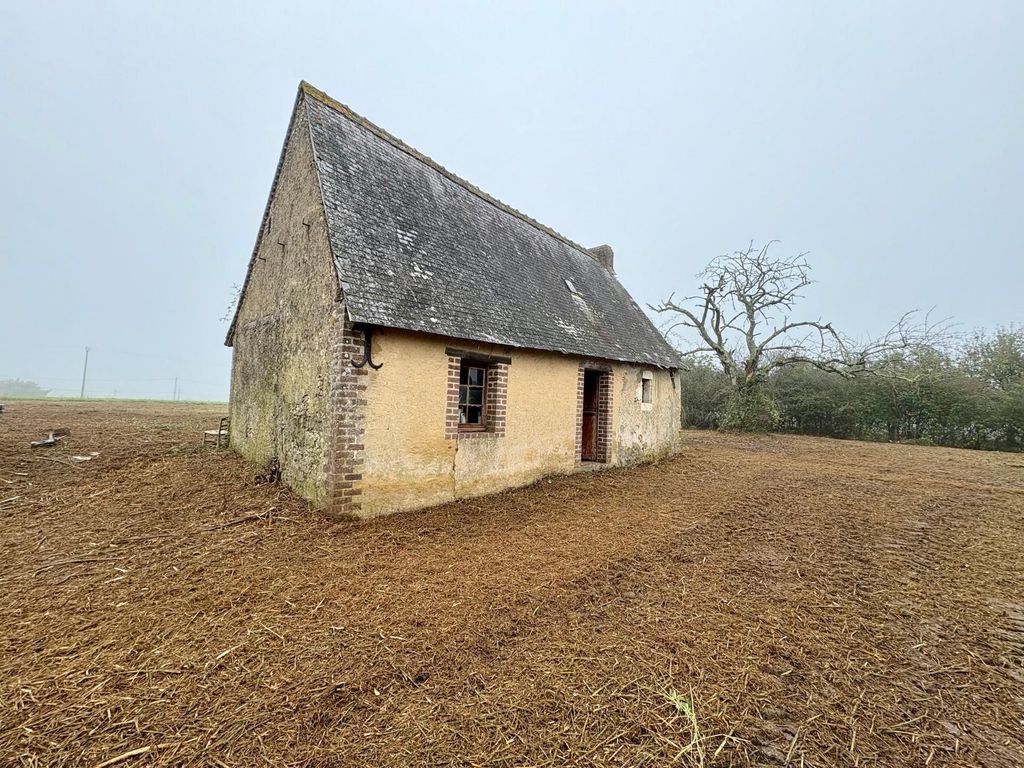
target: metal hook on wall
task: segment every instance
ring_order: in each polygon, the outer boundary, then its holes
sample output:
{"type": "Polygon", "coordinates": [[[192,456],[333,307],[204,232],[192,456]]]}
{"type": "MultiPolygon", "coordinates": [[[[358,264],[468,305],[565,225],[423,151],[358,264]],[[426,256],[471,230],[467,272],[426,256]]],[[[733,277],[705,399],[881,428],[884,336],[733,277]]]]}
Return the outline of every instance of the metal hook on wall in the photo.
{"type": "Polygon", "coordinates": [[[364,356],[361,362],[352,361],[352,366],[356,368],[362,368],[367,365],[374,370],[378,370],[384,365],[375,363],[372,361],[372,327],[368,326],[363,329],[364,343],[364,356]]]}

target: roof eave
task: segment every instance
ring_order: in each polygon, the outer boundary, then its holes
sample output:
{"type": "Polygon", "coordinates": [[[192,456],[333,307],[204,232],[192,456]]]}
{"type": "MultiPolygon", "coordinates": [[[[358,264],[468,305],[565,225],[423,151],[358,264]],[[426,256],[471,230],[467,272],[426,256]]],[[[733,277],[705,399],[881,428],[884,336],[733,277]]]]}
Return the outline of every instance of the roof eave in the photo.
{"type": "Polygon", "coordinates": [[[462,343],[486,344],[522,350],[530,350],[564,355],[570,357],[642,366],[648,366],[665,370],[679,370],[681,363],[674,348],[669,347],[665,357],[672,360],[638,359],[625,355],[618,357],[613,357],[606,354],[589,353],[573,349],[567,349],[551,346],[528,345],[517,342],[493,338],[476,338],[446,334],[441,331],[403,325],[392,322],[383,322],[379,319],[362,317],[357,314],[352,314],[350,305],[346,304],[346,311],[351,322],[361,325],[427,335],[462,343]]]}

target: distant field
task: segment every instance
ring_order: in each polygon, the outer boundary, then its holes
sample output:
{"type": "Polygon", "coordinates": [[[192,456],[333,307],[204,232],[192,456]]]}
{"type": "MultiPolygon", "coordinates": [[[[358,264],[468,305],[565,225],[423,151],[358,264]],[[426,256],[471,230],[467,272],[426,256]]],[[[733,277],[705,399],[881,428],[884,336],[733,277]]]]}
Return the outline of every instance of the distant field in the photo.
{"type": "Polygon", "coordinates": [[[1021,766],[1024,762],[1024,460],[1020,455],[784,437],[750,437],[686,432],[682,454],[658,465],[557,478],[530,488],[361,524],[332,525],[285,490],[255,483],[256,469],[228,453],[199,449],[201,429],[215,427],[224,405],[69,401],[13,402],[0,422],[0,763],[26,766],[171,765],[505,765],[1021,766]],[[33,452],[27,444],[55,426],[72,430],[67,445],[33,452]],[[98,458],[74,465],[69,456],[94,452],[98,458]]]}

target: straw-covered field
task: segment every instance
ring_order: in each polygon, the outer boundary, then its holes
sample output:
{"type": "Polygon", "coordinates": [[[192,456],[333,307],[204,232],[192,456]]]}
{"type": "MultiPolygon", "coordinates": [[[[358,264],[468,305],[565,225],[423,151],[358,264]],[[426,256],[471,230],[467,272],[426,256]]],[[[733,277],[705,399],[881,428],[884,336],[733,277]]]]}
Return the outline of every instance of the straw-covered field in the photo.
{"type": "Polygon", "coordinates": [[[1021,766],[1024,752],[1024,456],[783,437],[741,437],[686,433],[682,455],[657,465],[553,479],[519,491],[365,523],[331,524],[282,489],[254,483],[256,470],[226,452],[199,451],[199,430],[216,425],[217,407],[173,404],[15,402],[0,422],[0,763],[29,766],[570,765],[1021,766]],[[27,444],[53,426],[72,430],[66,445],[32,451],[27,444]],[[78,464],[70,456],[100,454],[78,464]]]}

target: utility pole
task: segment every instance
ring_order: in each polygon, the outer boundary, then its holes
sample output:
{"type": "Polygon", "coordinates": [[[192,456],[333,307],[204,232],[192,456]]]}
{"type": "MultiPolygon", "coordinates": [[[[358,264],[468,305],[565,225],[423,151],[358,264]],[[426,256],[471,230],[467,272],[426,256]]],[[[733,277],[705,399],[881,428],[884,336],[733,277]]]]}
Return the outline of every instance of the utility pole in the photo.
{"type": "Polygon", "coordinates": [[[89,352],[89,347],[85,347],[85,359],[83,367],[82,381],[81,386],[80,399],[84,399],[85,388],[86,384],[86,377],[88,364],[89,352]]]}

